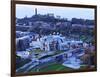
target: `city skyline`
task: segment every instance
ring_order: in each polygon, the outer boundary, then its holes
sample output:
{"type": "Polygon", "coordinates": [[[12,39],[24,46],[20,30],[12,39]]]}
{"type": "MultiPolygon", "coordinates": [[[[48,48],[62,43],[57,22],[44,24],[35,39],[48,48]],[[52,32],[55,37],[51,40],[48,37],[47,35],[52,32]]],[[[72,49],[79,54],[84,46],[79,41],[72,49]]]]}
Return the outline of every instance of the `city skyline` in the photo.
{"type": "Polygon", "coordinates": [[[73,18],[85,19],[89,19],[94,20],[94,9],[86,8],[78,8],[74,7],[76,8],[72,7],[62,7],[48,6],[33,5],[29,5],[17,4],[16,7],[16,17],[19,18],[24,18],[25,16],[30,17],[34,15],[35,15],[35,10],[37,7],[37,14],[45,15],[46,14],[50,13],[54,14],[55,18],[56,16],[60,16],[62,18],[68,18],[66,19],[71,20],[73,18]]]}

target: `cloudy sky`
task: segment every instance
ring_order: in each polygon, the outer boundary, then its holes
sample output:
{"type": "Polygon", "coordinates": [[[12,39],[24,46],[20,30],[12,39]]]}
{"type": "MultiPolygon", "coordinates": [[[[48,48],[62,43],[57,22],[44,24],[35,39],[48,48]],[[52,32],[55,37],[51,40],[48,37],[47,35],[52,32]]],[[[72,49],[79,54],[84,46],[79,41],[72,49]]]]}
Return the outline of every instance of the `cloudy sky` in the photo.
{"type": "Polygon", "coordinates": [[[33,5],[18,4],[16,4],[16,16],[17,18],[21,18],[26,17],[24,16],[30,17],[35,14],[35,8],[37,8],[38,15],[39,14],[44,14],[42,15],[49,13],[54,13],[54,16],[58,16],[57,15],[61,16],[61,18],[68,18],[69,20],[75,17],[77,18],[90,19],[94,19],[94,9],[86,8],[80,8],[66,7],[61,7],[51,6],[47,6],[33,5]]]}

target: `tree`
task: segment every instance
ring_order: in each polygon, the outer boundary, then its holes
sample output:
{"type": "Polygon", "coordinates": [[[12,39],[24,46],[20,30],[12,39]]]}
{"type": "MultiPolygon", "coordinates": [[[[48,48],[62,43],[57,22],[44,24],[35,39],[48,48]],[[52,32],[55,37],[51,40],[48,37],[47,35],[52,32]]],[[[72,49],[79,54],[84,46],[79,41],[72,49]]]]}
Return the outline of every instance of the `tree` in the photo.
{"type": "Polygon", "coordinates": [[[83,19],[72,18],[71,23],[74,24],[80,24],[84,25],[85,24],[85,20],[83,19]]]}

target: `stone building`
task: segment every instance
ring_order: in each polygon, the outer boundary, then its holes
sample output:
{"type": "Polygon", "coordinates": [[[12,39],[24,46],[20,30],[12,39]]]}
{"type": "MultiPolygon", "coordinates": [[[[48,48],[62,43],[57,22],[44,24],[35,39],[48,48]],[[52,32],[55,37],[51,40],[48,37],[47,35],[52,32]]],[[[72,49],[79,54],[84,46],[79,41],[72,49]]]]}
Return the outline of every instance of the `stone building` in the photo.
{"type": "Polygon", "coordinates": [[[17,38],[16,39],[16,51],[24,51],[28,48],[30,47],[29,43],[30,45],[30,40],[31,40],[29,36],[23,36],[25,37],[17,38]]]}

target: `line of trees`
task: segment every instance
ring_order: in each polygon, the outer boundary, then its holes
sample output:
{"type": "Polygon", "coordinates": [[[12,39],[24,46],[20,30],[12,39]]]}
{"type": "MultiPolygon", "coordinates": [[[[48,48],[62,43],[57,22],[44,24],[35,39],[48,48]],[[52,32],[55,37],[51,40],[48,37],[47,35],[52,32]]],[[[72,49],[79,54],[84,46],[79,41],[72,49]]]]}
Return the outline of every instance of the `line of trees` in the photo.
{"type": "MultiPolygon", "coordinates": [[[[33,15],[32,17],[28,18],[27,16],[21,19],[15,18],[17,19],[17,23],[26,23],[24,24],[29,25],[29,22],[42,21],[49,23],[50,22],[56,23],[57,22],[68,22],[68,21],[67,17],[66,19],[62,18],[59,19],[54,17],[55,16],[42,15],[33,15]]],[[[85,19],[87,20],[84,19],[72,18],[71,22],[70,20],[71,24],[76,24],[89,25],[94,25],[95,24],[94,20],[85,19]]]]}

